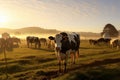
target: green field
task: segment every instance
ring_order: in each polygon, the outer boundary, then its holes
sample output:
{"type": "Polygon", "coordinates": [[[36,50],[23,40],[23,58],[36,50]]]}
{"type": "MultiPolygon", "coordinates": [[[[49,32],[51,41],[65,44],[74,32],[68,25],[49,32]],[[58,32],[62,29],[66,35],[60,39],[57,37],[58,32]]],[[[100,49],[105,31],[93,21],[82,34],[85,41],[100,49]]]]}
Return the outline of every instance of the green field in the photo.
{"type": "MultiPolygon", "coordinates": [[[[86,40],[82,40],[81,43],[80,51],[80,55],[78,59],[76,61],[76,65],[70,64],[70,60],[69,60],[66,73],[58,73],[58,65],[57,60],[54,51],[55,50],[49,49],[45,46],[41,46],[41,49],[27,48],[26,43],[25,41],[22,41],[22,43],[19,48],[13,48],[15,49],[11,52],[6,52],[7,56],[7,61],[8,65],[7,72],[9,77],[8,80],[120,80],[120,76],[119,78],[120,72],[120,50],[114,49],[112,49],[107,46],[95,46],[89,45],[88,41],[86,40]]],[[[6,80],[6,76],[5,73],[6,71],[4,59],[4,54],[2,53],[0,53],[0,80],[6,80]]]]}

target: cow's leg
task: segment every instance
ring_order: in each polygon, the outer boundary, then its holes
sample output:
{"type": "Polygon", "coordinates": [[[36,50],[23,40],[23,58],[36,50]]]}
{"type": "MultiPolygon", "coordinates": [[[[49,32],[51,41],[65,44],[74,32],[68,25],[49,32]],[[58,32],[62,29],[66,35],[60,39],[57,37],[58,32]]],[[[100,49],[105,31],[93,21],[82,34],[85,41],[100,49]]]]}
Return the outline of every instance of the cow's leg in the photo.
{"type": "Polygon", "coordinates": [[[71,60],[70,61],[71,65],[73,62],[73,55],[74,54],[70,53],[71,60]]]}
{"type": "Polygon", "coordinates": [[[66,55],[64,62],[64,72],[68,71],[67,70],[66,68],[67,66],[67,57],[66,55]]]}
{"type": "Polygon", "coordinates": [[[59,59],[59,65],[58,63],[59,67],[59,71],[61,74],[61,61],[59,59]]]}
{"type": "Polygon", "coordinates": [[[31,43],[31,48],[32,46],[32,41],[31,43]]]}
{"type": "Polygon", "coordinates": [[[36,42],[35,41],[35,50],[37,46],[36,42]]]}
{"type": "Polygon", "coordinates": [[[71,61],[74,65],[75,63],[75,53],[73,51],[71,54],[71,60],[73,61],[71,61]]]}
{"type": "Polygon", "coordinates": [[[76,53],[74,51],[73,56],[73,64],[75,64],[75,55],[76,53]]]}
{"type": "Polygon", "coordinates": [[[120,45],[118,43],[117,45],[117,50],[119,50],[120,49],[120,45]]]}
{"type": "Polygon", "coordinates": [[[80,57],[79,56],[79,49],[77,50],[75,56],[76,54],[76,58],[80,57]]]}
{"type": "Polygon", "coordinates": [[[27,42],[27,45],[29,49],[29,42],[27,42]]]}
{"type": "Polygon", "coordinates": [[[40,48],[40,44],[38,42],[38,48],[40,48]]]}
{"type": "Polygon", "coordinates": [[[64,72],[66,72],[66,68],[67,64],[66,59],[64,62],[64,72]]]}
{"type": "Polygon", "coordinates": [[[40,49],[41,45],[41,42],[37,43],[40,45],[38,45],[40,49]]]}
{"type": "Polygon", "coordinates": [[[75,53],[75,60],[78,61],[79,55],[79,48],[75,53]]]}

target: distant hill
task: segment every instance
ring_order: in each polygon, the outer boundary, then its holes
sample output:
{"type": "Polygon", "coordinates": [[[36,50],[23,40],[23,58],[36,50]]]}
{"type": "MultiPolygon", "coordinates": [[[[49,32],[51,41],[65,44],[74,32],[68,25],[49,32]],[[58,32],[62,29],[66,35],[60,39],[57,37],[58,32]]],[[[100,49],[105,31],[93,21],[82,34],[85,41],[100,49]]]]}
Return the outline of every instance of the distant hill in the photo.
{"type": "Polygon", "coordinates": [[[10,33],[11,31],[12,33],[12,29],[4,28],[0,28],[0,34],[6,32],[10,33]]]}
{"type": "Polygon", "coordinates": [[[24,27],[26,28],[14,29],[10,29],[4,28],[0,28],[0,34],[5,32],[10,33],[18,33],[25,34],[29,34],[42,33],[47,33],[45,34],[49,33],[54,34],[60,32],[60,31],[53,29],[46,29],[38,27],[24,27]]]}
{"type": "MultiPolygon", "coordinates": [[[[3,32],[7,32],[11,34],[11,33],[14,34],[55,34],[61,32],[61,31],[54,29],[46,29],[38,27],[24,27],[26,28],[14,29],[0,28],[0,34],[5,33],[3,32]]],[[[90,37],[99,37],[100,35],[100,33],[86,32],[78,32],[81,36],[90,37]]]]}
{"type": "Polygon", "coordinates": [[[34,33],[32,34],[37,33],[47,33],[45,34],[49,33],[54,34],[60,32],[60,31],[53,29],[46,29],[38,27],[25,27],[27,28],[15,29],[14,32],[27,33],[34,33]]]}

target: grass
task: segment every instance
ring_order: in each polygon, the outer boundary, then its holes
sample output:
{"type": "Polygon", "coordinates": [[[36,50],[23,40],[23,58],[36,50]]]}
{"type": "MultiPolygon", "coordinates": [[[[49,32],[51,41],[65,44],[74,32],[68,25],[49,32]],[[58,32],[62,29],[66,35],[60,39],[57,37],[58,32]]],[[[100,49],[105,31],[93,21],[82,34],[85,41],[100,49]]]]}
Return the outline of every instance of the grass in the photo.
{"type": "MultiPolygon", "coordinates": [[[[58,72],[58,65],[57,60],[55,55],[54,50],[49,49],[45,46],[43,46],[39,49],[34,49],[34,45],[32,48],[27,48],[25,41],[24,43],[23,41],[19,48],[14,48],[13,51],[7,52],[7,59],[8,67],[7,71],[9,76],[9,80],[43,80],[47,79],[58,80],[119,80],[120,78],[119,76],[120,72],[120,67],[119,69],[120,63],[120,50],[114,49],[112,49],[107,46],[99,46],[89,45],[88,41],[86,40],[82,40],[84,41],[81,41],[80,53],[80,57],[77,60],[76,64],[74,65],[68,64],[67,69],[68,70],[66,73],[60,74],[58,72]]],[[[0,80],[4,80],[6,79],[5,72],[5,68],[4,57],[3,53],[0,53],[0,80]]],[[[70,59],[69,62],[70,64],[70,59]]]]}

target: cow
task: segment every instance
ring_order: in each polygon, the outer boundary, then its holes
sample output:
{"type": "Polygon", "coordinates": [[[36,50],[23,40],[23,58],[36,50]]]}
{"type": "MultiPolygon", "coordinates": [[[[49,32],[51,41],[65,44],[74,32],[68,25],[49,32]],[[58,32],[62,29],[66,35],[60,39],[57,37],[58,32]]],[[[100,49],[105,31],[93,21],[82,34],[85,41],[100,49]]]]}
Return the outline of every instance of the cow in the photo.
{"type": "Polygon", "coordinates": [[[48,38],[48,48],[53,49],[54,49],[55,45],[55,40],[54,42],[55,38],[56,37],[50,36],[48,38]]]}
{"type": "Polygon", "coordinates": [[[96,45],[97,44],[97,40],[89,39],[90,46],[91,45],[96,45]]]}
{"type": "Polygon", "coordinates": [[[29,44],[31,44],[31,47],[33,42],[35,44],[35,48],[37,48],[37,45],[39,49],[41,45],[39,38],[37,37],[31,36],[27,36],[26,38],[28,49],[30,47],[29,44]]]}
{"type": "Polygon", "coordinates": [[[79,34],[75,33],[76,32],[70,33],[62,32],[60,33],[55,35],[54,39],[55,43],[55,51],[59,64],[59,71],[60,73],[62,69],[61,65],[62,67],[62,61],[64,61],[64,72],[66,72],[67,61],[70,55],[72,55],[72,60],[75,65],[75,55],[78,54],[79,55],[80,40],[80,38],[79,34]]]}
{"type": "Polygon", "coordinates": [[[51,36],[49,36],[48,39],[53,40],[55,40],[55,37],[51,36]]]}
{"type": "Polygon", "coordinates": [[[99,38],[97,41],[98,45],[100,43],[104,43],[108,45],[109,44],[111,39],[110,38],[106,39],[108,38],[99,38]]]}
{"type": "Polygon", "coordinates": [[[116,47],[117,49],[120,48],[120,40],[118,39],[112,39],[110,42],[110,47],[112,48],[116,47]]]}
{"type": "Polygon", "coordinates": [[[16,37],[12,37],[12,41],[14,45],[15,44],[19,45],[21,42],[21,40],[20,39],[16,37]]]}
{"type": "Polygon", "coordinates": [[[41,45],[43,43],[44,46],[47,46],[47,39],[45,38],[40,38],[41,45]]]}

